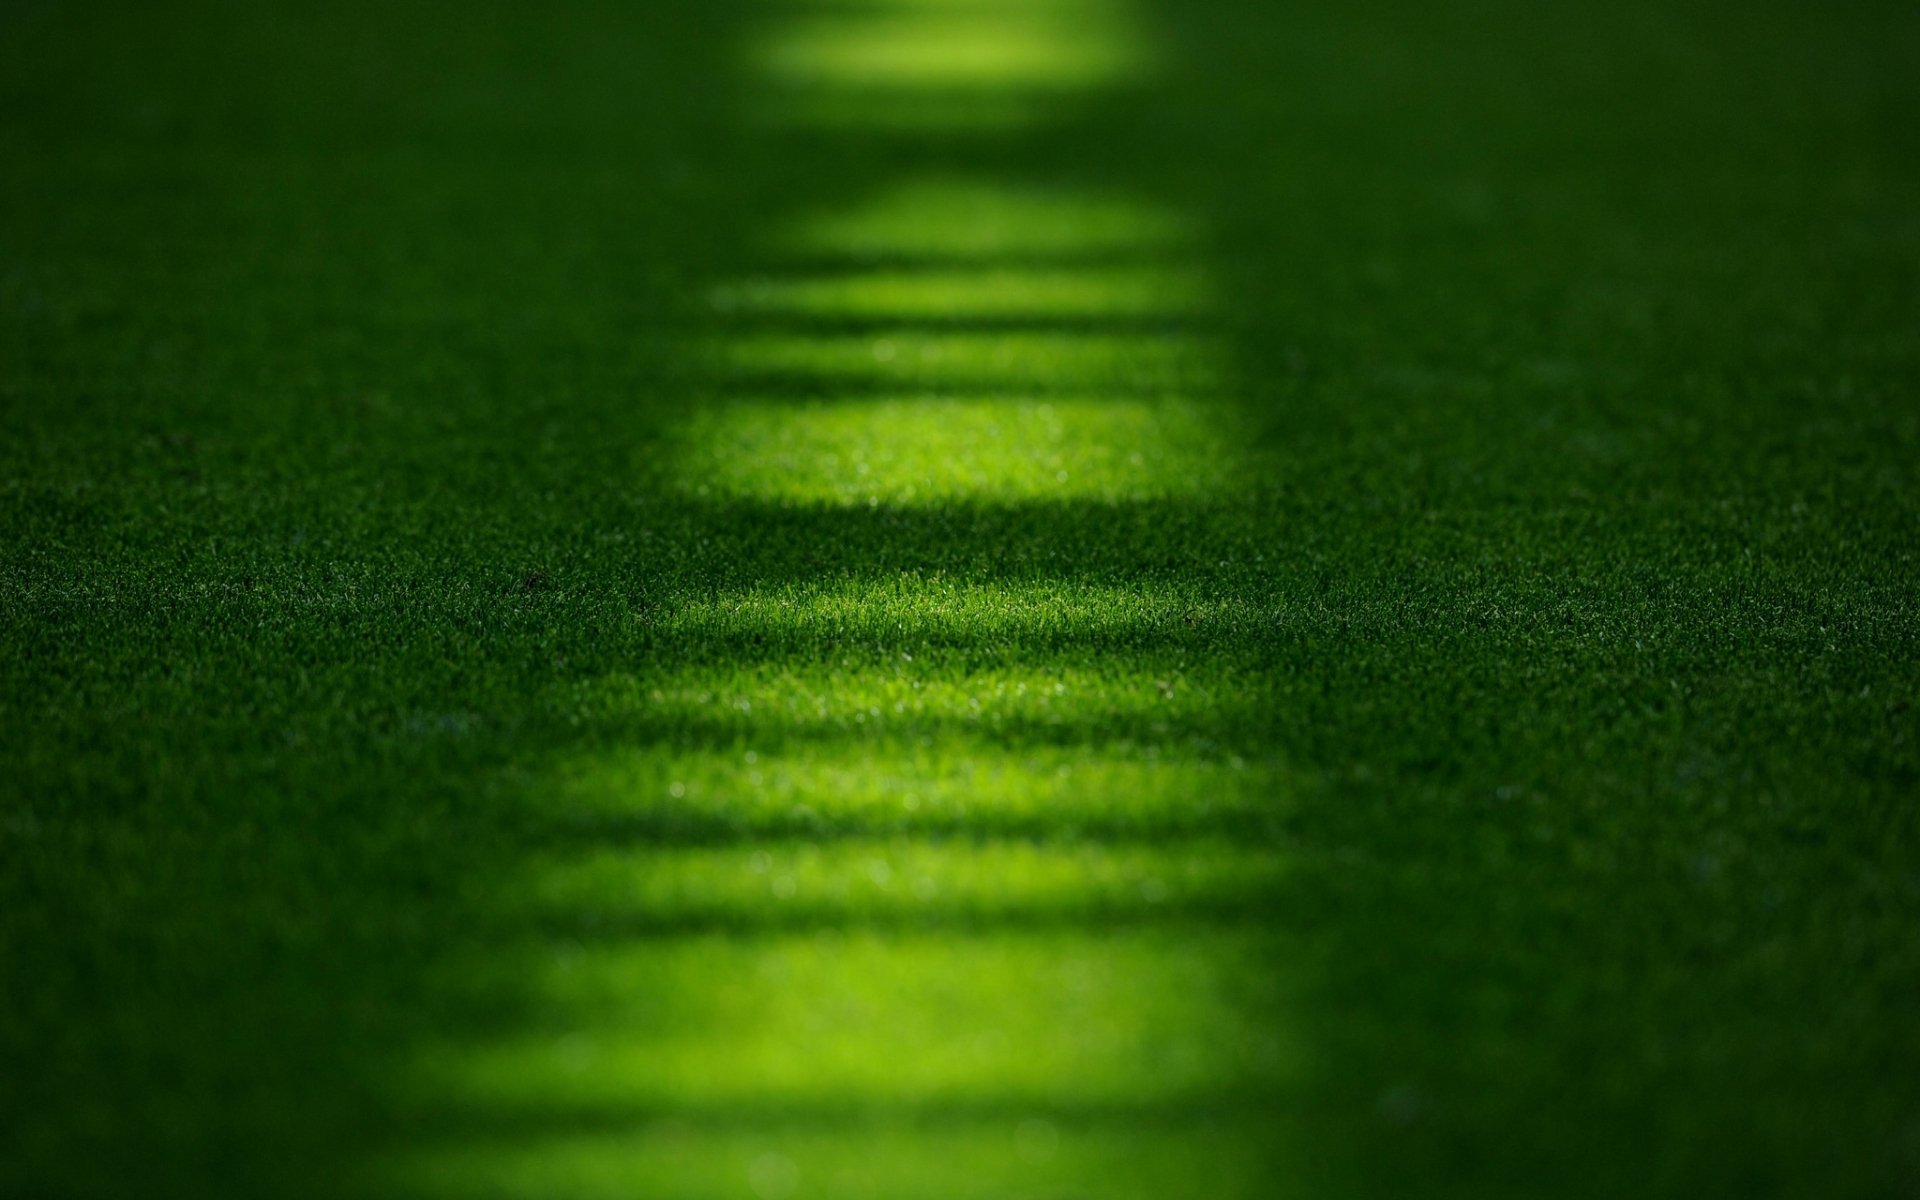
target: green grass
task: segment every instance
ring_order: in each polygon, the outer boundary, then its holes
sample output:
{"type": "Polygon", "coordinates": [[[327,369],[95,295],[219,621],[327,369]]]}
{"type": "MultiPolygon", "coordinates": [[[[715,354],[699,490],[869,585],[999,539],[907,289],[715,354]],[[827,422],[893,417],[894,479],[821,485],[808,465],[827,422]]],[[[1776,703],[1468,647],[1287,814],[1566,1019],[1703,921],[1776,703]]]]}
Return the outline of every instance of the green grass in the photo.
{"type": "Polygon", "coordinates": [[[1895,3],[1313,4],[1099,0],[590,0],[526,9],[446,3],[100,4],[5,9],[0,21],[0,1195],[746,1198],[1920,1196],[1920,612],[1920,131],[1920,18],[1895,3]]]}

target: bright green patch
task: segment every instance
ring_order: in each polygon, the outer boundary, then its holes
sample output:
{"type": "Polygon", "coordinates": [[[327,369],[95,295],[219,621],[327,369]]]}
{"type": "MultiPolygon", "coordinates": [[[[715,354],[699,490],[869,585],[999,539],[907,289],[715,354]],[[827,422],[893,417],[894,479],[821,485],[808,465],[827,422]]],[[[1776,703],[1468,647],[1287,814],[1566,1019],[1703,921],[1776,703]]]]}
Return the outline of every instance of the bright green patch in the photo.
{"type": "Polygon", "coordinates": [[[1017,263],[1021,260],[1104,259],[1153,256],[1194,243],[1193,218],[1131,196],[1037,184],[1030,180],[985,180],[951,173],[916,176],[886,185],[853,204],[806,213],[791,231],[772,239],[777,247],[806,256],[837,255],[859,260],[906,258],[945,263],[1017,263]]]}
{"type": "Polygon", "coordinates": [[[1261,1015],[1277,990],[1268,940],[1242,932],[1149,932],[992,932],[987,936],[819,934],[752,939],[698,935],[659,941],[561,946],[520,983],[537,1015],[529,1028],[478,1044],[423,1049],[415,1083],[463,1108],[522,1114],[565,1111],[703,1116],[717,1109],[819,1109],[861,1112],[896,1104],[903,1111],[990,1105],[1044,1114],[1052,1106],[1137,1106],[1192,1101],[1212,1103],[1271,1086],[1289,1076],[1298,1052],[1261,1015]]]}
{"type": "Polygon", "coordinates": [[[1207,405],[1170,399],[1053,397],[983,398],[936,395],[899,399],[739,402],[702,411],[683,427],[688,449],[680,459],[684,486],[695,492],[799,503],[852,504],[913,504],[965,499],[1012,501],[1036,498],[1089,498],[1110,501],[1215,493],[1233,481],[1219,466],[1225,457],[1224,438],[1207,405]]]}

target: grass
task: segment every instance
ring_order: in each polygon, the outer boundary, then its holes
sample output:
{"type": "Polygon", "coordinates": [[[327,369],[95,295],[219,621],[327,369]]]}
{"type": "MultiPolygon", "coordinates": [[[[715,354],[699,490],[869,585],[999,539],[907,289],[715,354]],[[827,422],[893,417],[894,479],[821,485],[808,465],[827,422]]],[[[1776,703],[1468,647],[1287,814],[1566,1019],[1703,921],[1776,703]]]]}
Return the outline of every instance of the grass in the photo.
{"type": "Polygon", "coordinates": [[[0,581],[0,1189],[26,1196],[1100,1196],[1910,1196],[1920,1184],[1920,827],[1916,823],[1917,237],[1914,14],[1897,4],[1339,5],[970,0],[573,3],[533,12],[444,4],[16,5],[0,15],[0,581]]]}

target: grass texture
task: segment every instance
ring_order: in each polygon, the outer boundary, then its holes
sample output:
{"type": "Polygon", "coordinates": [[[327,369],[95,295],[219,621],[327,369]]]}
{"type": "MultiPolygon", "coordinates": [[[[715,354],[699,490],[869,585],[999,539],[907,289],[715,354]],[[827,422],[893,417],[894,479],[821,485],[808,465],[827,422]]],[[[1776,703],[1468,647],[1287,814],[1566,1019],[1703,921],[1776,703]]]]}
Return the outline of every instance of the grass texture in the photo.
{"type": "Polygon", "coordinates": [[[754,1199],[1920,1196],[1920,592],[1919,19],[1909,5],[1637,0],[1607,6],[1131,0],[574,0],[553,4],[94,2],[0,12],[0,1070],[0,1194],[30,1196],[754,1199]]]}

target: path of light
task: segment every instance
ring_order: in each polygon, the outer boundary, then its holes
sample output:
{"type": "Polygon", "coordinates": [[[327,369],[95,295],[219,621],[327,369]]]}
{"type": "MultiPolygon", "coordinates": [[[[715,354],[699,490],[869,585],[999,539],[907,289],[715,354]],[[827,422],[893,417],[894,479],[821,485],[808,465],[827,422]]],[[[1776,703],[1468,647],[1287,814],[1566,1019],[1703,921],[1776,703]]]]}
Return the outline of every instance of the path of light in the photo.
{"type": "MultiPolygon", "coordinates": [[[[653,618],[664,656],[579,694],[584,750],[551,774],[548,791],[572,832],[531,848],[515,876],[489,882],[501,938],[542,947],[510,981],[485,941],[448,964],[475,992],[513,991],[523,1016],[507,1033],[424,1048],[410,1086],[483,1132],[411,1158],[401,1174],[412,1190],[442,1196],[941,1197],[1029,1194],[1270,1196],[1267,1109],[1298,1063],[1273,1015],[1282,942],[1247,914],[1270,902],[1285,866],[1266,836],[1280,771],[1234,749],[1256,690],[1240,662],[1263,623],[1171,575],[1090,581],[1065,560],[977,578],[863,567],[664,600],[653,618]]],[[[674,436],[674,488],[704,504],[790,511],[797,530],[849,511],[882,513],[876,529],[948,506],[989,505],[1013,522],[1054,504],[1204,503],[1234,488],[1234,432],[1216,397],[1223,383],[1189,222],[1126,196],[1014,179],[918,172],[836,209],[803,213],[767,241],[763,270],[706,294],[722,325],[706,359],[715,394],[674,436]]],[[[789,117],[883,126],[930,95],[948,104],[946,123],[995,125],[1002,113],[1128,81],[1148,62],[1122,0],[856,0],[797,9],[751,52],[789,117]]]]}

